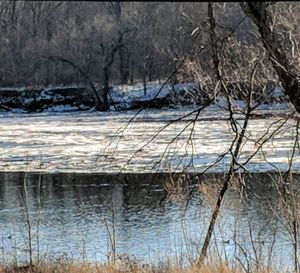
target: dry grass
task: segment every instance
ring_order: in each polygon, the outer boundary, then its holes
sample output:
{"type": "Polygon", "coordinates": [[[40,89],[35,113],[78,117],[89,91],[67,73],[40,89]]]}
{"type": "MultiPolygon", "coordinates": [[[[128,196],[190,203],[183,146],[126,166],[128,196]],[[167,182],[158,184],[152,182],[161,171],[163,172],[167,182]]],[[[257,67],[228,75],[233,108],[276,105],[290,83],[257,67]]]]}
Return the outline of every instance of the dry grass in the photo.
{"type": "MultiPolygon", "coordinates": [[[[0,273],[241,273],[246,271],[236,268],[228,268],[225,264],[204,266],[200,269],[196,268],[192,268],[184,270],[177,267],[167,266],[163,266],[153,267],[142,265],[132,264],[128,264],[114,265],[116,266],[109,265],[81,263],[60,263],[54,264],[48,263],[50,264],[43,264],[36,266],[25,266],[21,267],[9,266],[0,266],[0,273]]],[[[276,273],[279,271],[256,271],[255,273],[276,273]]]]}

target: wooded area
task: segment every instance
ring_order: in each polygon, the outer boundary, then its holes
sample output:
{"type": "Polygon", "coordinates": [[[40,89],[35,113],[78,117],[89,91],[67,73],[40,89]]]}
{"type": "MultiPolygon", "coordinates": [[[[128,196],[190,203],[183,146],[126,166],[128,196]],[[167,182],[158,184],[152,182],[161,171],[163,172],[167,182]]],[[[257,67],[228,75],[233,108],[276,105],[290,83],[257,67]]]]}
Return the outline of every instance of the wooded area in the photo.
{"type": "Polygon", "coordinates": [[[169,78],[170,83],[185,82],[196,82],[202,89],[217,92],[215,71],[216,57],[220,60],[218,65],[225,85],[235,82],[250,82],[249,78],[254,64],[259,60],[260,64],[258,70],[262,71],[256,84],[266,87],[266,81],[281,82],[299,112],[299,87],[297,78],[299,74],[299,4],[296,2],[252,4],[238,3],[213,3],[213,21],[209,20],[208,3],[161,2],[89,2],[13,1],[5,0],[0,2],[0,41],[1,47],[0,86],[23,86],[80,83],[84,82],[88,83],[97,103],[102,110],[108,110],[107,94],[112,84],[133,84],[137,82],[149,82],[169,78]],[[101,93],[93,87],[95,82],[100,83],[103,87],[101,93]],[[215,39],[210,36],[213,30],[215,39]]]}

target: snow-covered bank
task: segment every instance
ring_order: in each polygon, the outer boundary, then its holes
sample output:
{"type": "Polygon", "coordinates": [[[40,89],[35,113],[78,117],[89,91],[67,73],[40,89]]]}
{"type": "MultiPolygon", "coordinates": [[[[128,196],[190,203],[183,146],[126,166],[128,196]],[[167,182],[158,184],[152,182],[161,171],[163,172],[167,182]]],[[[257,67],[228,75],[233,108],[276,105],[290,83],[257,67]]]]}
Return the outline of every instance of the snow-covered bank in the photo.
{"type": "MultiPolygon", "coordinates": [[[[52,112],[67,112],[93,109],[94,103],[93,97],[88,88],[84,85],[71,85],[67,86],[30,87],[8,88],[0,87],[0,110],[4,111],[21,112],[43,112],[47,111],[52,112]]],[[[142,107],[153,108],[172,107],[190,105],[198,105],[202,103],[204,98],[201,91],[197,85],[192,83],[183,83],[174,85],[168,84],[163,85],[157,82],[147,83],[146,90],[142,84],[131,85],[114,86],[109,93],[108,100],[111,111],[120,111],[136,109],[142,107]]],[[[278,105],[286,100],[282,88],[276,87],[271,92],[262,107],[272,108],[274,103],[278,105]]],[[[224,99],[220,98],[217,104],[224,105],[224,99]]],[[[101,86],[96,84],[97,91],[101,89],[101,86]]],[[[236,97],[236,103],[238,98],[236,97]]]]}
{"type": "MultiPolygon", "coordinates": [[[[0,110],[6,111],[10,110],[14,112],[24,112],[61,111],[65,112],[91,109],[94,105],[93,97],[87,86],[83,85],[71,85],[67,86],[27,87],[10,88],[0,87],[0,110]]],[[[110,105],[110,110],[115,111],[129,110],[142,107],[143,104],[151,102],[153,108],[161,108],[162,106],[183,105],[193,104],[201,102],[201,96],[195,84],[188,83],[186,84],[178,84],[174,86],[167,84],[163,86],[158,83],[153,82],[148,84],[145,91],[144,86],[140,84],[130,85],[114,86],[110,91],[108,95],[108,101],[110,105]]],[[[100,94],[101,86],[95,83],[96,88],[100,94]]]]}

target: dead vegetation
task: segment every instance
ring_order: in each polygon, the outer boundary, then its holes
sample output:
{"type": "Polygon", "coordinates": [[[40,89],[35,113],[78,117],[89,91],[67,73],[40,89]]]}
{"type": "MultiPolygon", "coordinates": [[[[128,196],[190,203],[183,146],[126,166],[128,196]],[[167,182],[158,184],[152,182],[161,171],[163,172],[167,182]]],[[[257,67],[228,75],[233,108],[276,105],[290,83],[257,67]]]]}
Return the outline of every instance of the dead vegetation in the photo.
{"type": "MultiPolygon", "coordinates": [[[[96,264],[80,263],[59,263],[55,264],[42,264],[38,266],[25,266],[21,267],[7,266],[2,266],[0,269],[0,273],[240,273],[244,272],[241,268],[235,267],[230,268],[225,264],[214,264],[206,265],[199,269],[195,268],[183,269],[179,267],[167,265],[156,266],[152,266],[140,264],[122,264],[113,266],[109,265],[96,264]]],[[[283,271],[256,271],[252,273],[270,273],[285,272],[283,271]]]]}

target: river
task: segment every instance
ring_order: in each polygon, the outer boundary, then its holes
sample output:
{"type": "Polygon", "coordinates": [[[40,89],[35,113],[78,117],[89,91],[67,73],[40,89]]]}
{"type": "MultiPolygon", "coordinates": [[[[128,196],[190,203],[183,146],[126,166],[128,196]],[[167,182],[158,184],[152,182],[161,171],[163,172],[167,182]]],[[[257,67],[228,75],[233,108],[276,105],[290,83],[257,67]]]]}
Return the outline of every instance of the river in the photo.
{"type": "MultiPolygon", "coordinates": [[[[229,155],[225,157],[205,175],[196,180],[192,179],[183,187],[176,187],[178,180],[174,179],[174,186],[170,187],[171,173],[184,171],[188,173],[201,172],[227,150],[234,136],[224,112],[209,108],[195,124],[192,136],[192,145],[188,144],[189,130],[179,134],[192,116],[170,125],[149,143],[149,141],[160,129],[174,119],[189,113],[190,109],[145,111],[129,124],[134,112],[112,113],[87,112],[56,114],[3,114],[0,119],[0,180],[0,226],[2,257],[3,261],[15,258],[21,261],[28,258],[28,238],[26,220],[24,181],[27,188],[27,204],[33,235],[34,254],[44,254],[47,259],[57,259],[62,256],[91,261],[107,261],[107,254],[112,251],[111,237],[115,238],[117,255],[125,253],[144,263],[157,263],[168,260],[186,263],[195,256],[201,246],[218,190],[223,180],[223,173],[228,169],[229,155]],[[196,183],[197,187],[186,206],[186,194],[196,183]],[[207,195],[197,189],[200,182],[205,182],[207,195]]],[[[228,192],[214,236],[211,253],[233,260],[235,256],[245,263],[250,256],[261,254],[260,258],[266,262],[270,251],[275,265],[292,266],[292,250],[290,238],[285,228],[284,216],[278,209],[278,194],[270,181],[277,175],[269,175],[274,171],[287,169],[294,142],[295,121],[291,120],[285,123],[281,118],[251,119],[247,133],[248,140],[243,146],[240,162],[245,160],[258,148],[251,139],[259,139],[270,127],[270,133],[281,126],[277,134],[266,143],[263,150],[257,153],[246,167],[252,173],[247,179],[246,197],[242,198],[235,188],[228,192]],[[243,249],[248,251],[246,257],[243,249]]],[[[294,173],[300,173],[299,155],[295,156],[293,164],[294,173]]],[[[237,121],[242,122],[241,116],[237,116],[237,121]]],[[[298,184],[299,176],[295,175],[298,184]]]]}

